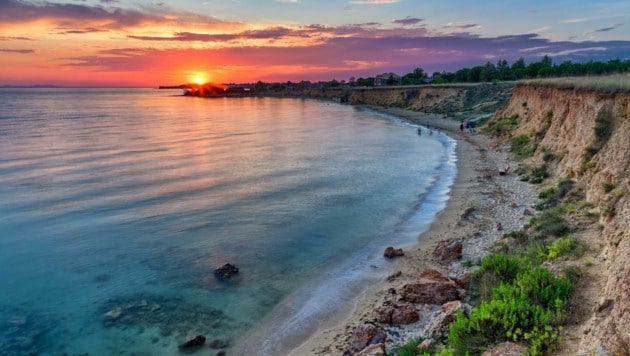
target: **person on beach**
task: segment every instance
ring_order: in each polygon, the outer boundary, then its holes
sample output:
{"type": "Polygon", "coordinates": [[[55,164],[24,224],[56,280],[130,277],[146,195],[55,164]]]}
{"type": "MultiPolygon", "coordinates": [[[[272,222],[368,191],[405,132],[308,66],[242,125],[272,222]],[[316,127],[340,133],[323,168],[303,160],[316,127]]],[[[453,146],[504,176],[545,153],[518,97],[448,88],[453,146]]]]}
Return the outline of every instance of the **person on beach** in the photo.
{"type": "Polygon", "coordinates": [[[463,120],[460,124],[460,130],[463,134],[464,128],[464,124],[463,120]]]}

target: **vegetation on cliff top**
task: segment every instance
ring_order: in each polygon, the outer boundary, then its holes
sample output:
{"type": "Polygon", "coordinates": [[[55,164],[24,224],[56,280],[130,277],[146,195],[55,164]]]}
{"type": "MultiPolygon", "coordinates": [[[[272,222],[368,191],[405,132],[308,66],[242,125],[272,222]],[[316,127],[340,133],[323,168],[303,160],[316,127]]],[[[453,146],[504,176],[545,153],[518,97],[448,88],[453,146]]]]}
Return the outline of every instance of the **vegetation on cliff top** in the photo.
{"type": "Polygon", "coordinates": [[[544,86],[554,86],[565,89],[586,90],[590,90],[602,93],[626,93],[630,92],[630,74],[624,72],[623,74],[607,75],[592,77],[594,76],[582,77],[568,77],[527,80],[521,81],[521,83],[530,84],[534,84],[544,86]]]}

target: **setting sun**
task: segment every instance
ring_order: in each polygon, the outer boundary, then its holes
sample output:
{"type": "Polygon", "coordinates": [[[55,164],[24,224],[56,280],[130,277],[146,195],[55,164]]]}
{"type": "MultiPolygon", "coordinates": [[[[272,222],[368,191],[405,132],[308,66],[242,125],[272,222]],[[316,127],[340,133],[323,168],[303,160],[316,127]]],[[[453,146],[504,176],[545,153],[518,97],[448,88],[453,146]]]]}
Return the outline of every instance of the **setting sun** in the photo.
{"type": "Polygon", "coordinates": [[[194,79],[194,81],[195,83],[200,85],[204,83],[204,80],[202,76],[200,75],[196,75],[194,79]]]}

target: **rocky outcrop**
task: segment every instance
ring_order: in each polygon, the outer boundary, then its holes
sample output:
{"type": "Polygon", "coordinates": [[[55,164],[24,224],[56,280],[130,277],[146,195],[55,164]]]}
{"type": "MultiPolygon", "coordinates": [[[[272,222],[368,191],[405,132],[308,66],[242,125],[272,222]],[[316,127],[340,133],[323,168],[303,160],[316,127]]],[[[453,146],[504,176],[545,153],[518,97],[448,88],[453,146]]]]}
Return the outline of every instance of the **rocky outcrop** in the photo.
{"type": "Polygon", "coordinates": [[[630,261],[627,257],[630,253],[630,204],[628,198],[630,187],[630,93],[614,93],[560,87],[556,85],[523,84],[515,87],[512,98],[507,105],[495,113],[493,121],[509,117],[516,118],[516,125],[510,136],[525,135],[531,140],[533,155],[526,163],[542,165],[558,179],[567,177],[579,182],[584,188],[587,200],[597,205],[599,214],[601,231],[591,244],[602,250],[597,260],[605,264],[605,281],[597,296],[576,296],[594,305],[606,300],[613,301],[599,312],[593,309],[591,319],[586,322],[578,351],[585,354],[605,353],[612,354],[627,354],[630,350],[630,332],[626,325],[630,325],[630,261]]]}
{"type": "Polygon", "coordinates": [[[439,261],[451,261],[461,259],[462,255],[463,248],[463,244],[459,241],[440,241],[433,252],[433,256],[439,261]]]}
{"type": "Polygon", "coordinates": [[[419,315],[416,309],[413,304],[407,303],[396,303],[389,305],[376,309],[374,313],[376,321],[380,323],[391,324],[410,324],[415,322],[419,320],[419,315]]]}
{"type": "Polygon", "coordinates": [[[368,323],[364,323],[354,329],[353,333],[349,341],[346,351],[347,354],[354,355],[363,350],[370,345],[382,344],[386,341],[387,337],[386,333],[382,329],[372,324],[368,323]]]}
{"type": "Polygon", "coordinates": [[[455,281],[435,270],[426,270],[421,275],[418,282],[406,284],[400,289],[401,300],[407,302],[413,303],[442,305],[447,302],[459,299],[466,293],[455,281]]]}

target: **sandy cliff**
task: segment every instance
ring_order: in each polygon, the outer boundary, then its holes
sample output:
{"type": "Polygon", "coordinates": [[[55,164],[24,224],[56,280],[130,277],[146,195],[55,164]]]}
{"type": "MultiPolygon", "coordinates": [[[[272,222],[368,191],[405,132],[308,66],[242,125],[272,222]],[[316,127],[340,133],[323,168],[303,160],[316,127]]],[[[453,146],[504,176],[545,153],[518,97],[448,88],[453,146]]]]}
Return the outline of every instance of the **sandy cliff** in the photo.
{"type": "Polygon", "coordinates": [[[520,84],[515,87],[510,102],[495,112],[494,119],[518,116],[517,123],[511,136],[526,135],[531,138],[535,152],[527,163],[536,164],[545,163],[555,180],[568,177],[580,183],[584,188],[587,200],[596,204],[599,215],[598,226],[590,236],[589,246],[597,252],[596,267],[585,268],[586,278],[590,278],[598,288],[578,288],[576,301],[589,306],[585,314],[573,328],[573,335],[568,334],[567,339],[576,341],[566,347],[565,353],[592,354],[630,354],[630,257],[630,204],[628,199],[630,180],[630,93],[609,93],[561,88],[557,86],[538,84],[520,84]]]}
{"type": "Polygon", "coordinates": [[[512,84],[461,84],[459,85],[430,85],[410,87],[382,87],[358,89],[354,89],[349,97],[349,102],[353,104],[362,104],[380,106],[388,106],[409,109],[415,111],[427,112],[439,114],[445,114],[456,117],[467,115],[475,115],[485,112],[490,112],[507,101],[511,93],[512,84]]]}

